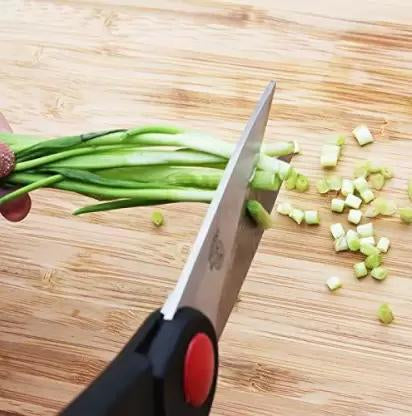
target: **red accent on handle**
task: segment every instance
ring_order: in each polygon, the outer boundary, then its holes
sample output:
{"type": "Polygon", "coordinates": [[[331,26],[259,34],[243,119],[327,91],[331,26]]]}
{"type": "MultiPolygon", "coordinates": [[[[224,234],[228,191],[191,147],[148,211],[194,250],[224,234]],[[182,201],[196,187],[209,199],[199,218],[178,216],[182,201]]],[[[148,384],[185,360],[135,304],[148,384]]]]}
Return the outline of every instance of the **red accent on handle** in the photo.
{"type": "Polygon", "coordinates": [[[208,397],[213,382],[215,371],[215,355],[213,345],[208,336],[204,333],[198,333],[191,340],[185,355],[183,381],[185,398],[186,402],[195,407],[201,407],[208,397]]]}

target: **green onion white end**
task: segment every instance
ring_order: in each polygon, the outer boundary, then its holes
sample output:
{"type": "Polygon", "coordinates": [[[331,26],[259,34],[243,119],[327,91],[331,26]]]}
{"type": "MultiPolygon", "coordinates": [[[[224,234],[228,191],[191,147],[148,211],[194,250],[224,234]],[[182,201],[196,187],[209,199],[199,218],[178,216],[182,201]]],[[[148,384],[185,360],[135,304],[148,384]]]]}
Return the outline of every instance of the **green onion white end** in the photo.
{"type": "Polygon", "coordinates": [[[291,204],[287,202],[283,202],[285,203],[279,203],[277,206],[277,212],[282,215],[289,215],[291,212],[293,208],[291,204]]]}
{"type": "Polygon", "coordinates": [[[345,235],[345,231],[341,223],[335,223],[330,226],[330,231],[332,235],[335,240],[344,236],[345,235]]]}
{"type": "Polygon", "coordinates": [[[361,210],[351,209],[349,211],[348,217],[348,221],[356,225],[359,224],[362,218],[362,212],[361,210]]]}
{"type": "Polygon", "coordinates": [[[337,198],[333,198],[331,201],[331,211],[339,213],[341,213],[344,211],[345,205],[345,201],[341,199],[337,198]]]}
{"type": "Polygon", "coordinates": [[[340,146],[333,144],[324,144],[322,147],[320,159],[320,163],[323,168],[332,168],[337,166],[338,161],[340,154],[341,149],[340,146]]]}
{"type": "Polygon", "coordinates": [[[304,218],[304,211],[299,209],[293,208],[290,213],[289,216],[291,218],[298,224],[301,224],[304,218]]]}
{"type": "Polygon", "coordinates": [[[353,194],[348,194],[345,200],[345,205],[351,208],[358,209],[361,205],[362,203],[362,199],[353,194]]]}
{"type": "Polygon", "coordinates": [[[320,223],[320,217],[318,211],[314,210],[306,210],[308,211],[304,211],[304,219],[307,225],[316,225],[320,223]]]}
{"type": "Polygon", "coordinates": [[[385,237],[381,237],[378,242],[377,244],[377,248],[383,253],[387,253],[390,247],[390,241],[389,239],[385,237]]]}
{"type": "Polygon", "coordinates": [[[357,226],[357,232],[359,233],[360,237],[369,237],[374,235],[374,228],[372,223],[368,223],[366,224],[362,224],[357,226]]]}
{"type": "Polygon", "coordinates": [[[330,291],[334,291],[342,287],[342,283],[339,277],[335,276],[331,276],[326,280],[326,284],[330,291]]]}
{"type": "Polygon", "coordinates": [[[353,265],[355,276],[359,279],[360,279],[367,276],[368,274],[368,270],[365,264],[365,262],[359,262],[353,265]]]}
{"type": "Polygon", "coordinates": [[[363,146],[374,141],[374,139],[370,131],[366,125],[358,125],[352,132],[354,136],[358,142],[360,146],[363,146]]]}
{"type": "Polygon", "coordinates": [[[341,194],[346,197],[347,196],[354,193],[354,185],[352,180],[348,179],[343,179],[342,182],[341,190],[341,194]]]}
{"type": "Polygon", "coordinates": [[[371,275],[374,279],[379,280],[381,281],[386,279],[388,275],[388,273],[387,269],[381,266],[377,267],[376,267],[371,271],[371,275]]]}
{"type": "Polygon", "coordinates": [[[374,200],[375,196],[372,190],[368,188],[369,189],[366,189],[361,192],[360,191],[360,195],[363,201],[367,204],[372,201],[374,200]]]}
{"type": "Polygon", "coordinates": [[[360,238],[360,243],[363,244],[369,244],[375,246],[376,246],[376,242],[374,237],[372,236],[368,236],[370,237],[364,237],[360,238]]]}
{"type": "Polygon", "coordinates": [[[345,251],[349,249],[348,244],[345,236],[342,236],[335,240],[335,242],[334,247],[336,252],[345,251]]]}
{"type": "Polygon", "coordinates": [[[391,323],[394,319],[394,315],[391,308],[387,303],[380,305],[377,312],[378,319],[384,324],[387,325],[391,323]]]}

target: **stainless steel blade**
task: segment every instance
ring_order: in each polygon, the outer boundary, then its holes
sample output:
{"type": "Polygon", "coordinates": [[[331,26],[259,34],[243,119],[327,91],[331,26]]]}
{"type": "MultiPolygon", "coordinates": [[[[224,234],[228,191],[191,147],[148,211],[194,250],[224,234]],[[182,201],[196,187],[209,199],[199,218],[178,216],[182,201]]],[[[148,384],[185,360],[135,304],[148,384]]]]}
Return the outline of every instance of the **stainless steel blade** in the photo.
{"type": "MultiPolygon", "coordinates": [[[[164,319],[172,320],[179,307],[189,306],[202,311],[214,325],[218,336],[220,336],[251,263],[261,237],[262,233],[245,215],[245,201],[249,194],[249,182],[257,163],[275,88],[275,83],[270,81],[258,103],[227,166],[194,244],[174,291],[169,297],[162,309],[164,319]]],[[[270,192],[260,196],[267,208],[272,208],[277,194],[270,192]]]]}

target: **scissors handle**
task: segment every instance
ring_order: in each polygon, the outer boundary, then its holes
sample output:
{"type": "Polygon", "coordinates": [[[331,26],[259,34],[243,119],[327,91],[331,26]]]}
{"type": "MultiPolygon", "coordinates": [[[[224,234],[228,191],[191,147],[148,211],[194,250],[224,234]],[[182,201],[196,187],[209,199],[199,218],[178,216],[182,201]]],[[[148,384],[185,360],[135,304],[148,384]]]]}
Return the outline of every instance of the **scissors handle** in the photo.
{"type": "Polygon", "coordinates": [[[209,319],[199,311],[191,308],[181,308],[172,320],[165,320],[159,310],[151,314],[109,366],[76,398],[61,412],[60,416],[204,416],[209,415],[215,392],[218,366],[218,349],[215,331],[209,319]]]}

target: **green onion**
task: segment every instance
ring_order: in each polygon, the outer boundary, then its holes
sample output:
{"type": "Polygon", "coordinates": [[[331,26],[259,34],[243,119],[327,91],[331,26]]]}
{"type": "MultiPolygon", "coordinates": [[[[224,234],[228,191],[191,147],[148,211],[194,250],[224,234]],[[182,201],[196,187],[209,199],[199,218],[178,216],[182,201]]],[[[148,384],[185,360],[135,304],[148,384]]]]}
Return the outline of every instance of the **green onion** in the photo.
{"type": "Polygon", "coordinates": [[[346,197],[345,201],[345,205],[351,208],[357,209],[361,206],[362,200],[358,197],[352,194],[350,194],[346,197]]]}
{"type": "Polygon", "coordinates": [[[334,291],[342,287],[342,283],[340,279],[338,277],[334,276],[327,278],[326,284],[330,291],[334,291]]]}
{"type": "Polygon", "coordinates": [[[283,203],[279,203],[277,207],[277,212],[282,215],[287,215],[288,217],[293,208],[291,204],[287,202],[283,203]]]}
{"type": "Polygon", "coordinates": [[[335,245],[334,243],[335,251],[337,252],[344,251],[348,250],[348,244],[345,236],[342,236],[335,240],[335,245]]]}
{"type": "Polygon", "coordinates": [[[341,192],[343,196],[347,196],[354,193],[354,186],[353,181],[352,181],[348,179],[343,179],[342,181],[341,192]]]}
{"type": "Polygon", "coordinates": [[[387,303],[380,305],[377,312],[378,319],[384,324],[387,325],[391,323],[394,319],[394,315],[391,308],[387,303]]]}
{"type": "Polygon", "coordinates": [[[372,236],[368,236],[370,237],[364,237],[360,238],[360,243],[363,244],[369,244],[373,246],[377,245],[376,244],[375,238],[372,236]]]}
{"type": "Polygon", "coordinates": [[[399,208],[399,212],[401,220],[405,223],[409,224],[412,223],[412,208],[408,207],[401,207],[403,208],[399,208]]]}
{"type": "Polygon", "coordinates": [[[309,188],[309,181],[307,177],[303,175],[299,174],[296,181],[295,189],[299,192],[304,192],[308,190],[309,188]]]}
{"type": "Polygon", "coordinates": [[[298,172],[294,169],[292,168],[290,172],[289,176],[285,182],[285,185],[288,190],[292,190],[295,189],[297,180],[298,178],[298,172]]]}
{"type": "Polygon", "coordinates": [[[358,251],[360,248],[360,241],[358,233],[352,230],[348,230],[346,234],[346,239],[349,250],[354,251],[358,251]]]}
{"type": "Polygon", "coordinates": [[[324,178],[322,179],[321,179],[317,182],[316,186],[319,193],[324,194],[330,191],[329,185],[326,179],[324,178]]]}
{"type": "Polygon", "coordinates": [[[359,262],[353,265],[354,268],[355,276],[359,279],[364,277],[368,275],[368,272],[365,262],[359,262]]]}
{"type": "Polygon", "coordinates": [[[162,213],[163,212],[158,211],[154,211],[152,214],[151,219],[153,224],[157,227],[159,227],[163,225],[164,221],[164,217],[162,213]]]}
{"type": "Polygon", "coordinates": [[[375,246],[368,243],[362,243],[362,240],[360,243],[360,252],[366,256],[369,256],[375,254],[377,255],[381,253],[380,252],[375,246]]]}
{"type": "Polygon", "coordinates": [[[293,219],[296,223],[301,224],[304,218],[304,211],[301,211],[303,210],[293,208],[290,213],[289,216],[289,217],[293,219]]]}
{"type": "Polygon", "coordinates": [[[390,241],[389,239],[385,237],[381,237],[378,242],[377,244],[377,248],[383,253],[387,253],[390,247],[390,241]]]}
{"type": "Polygon", "coordinates": [[[332,168],[337,166],[338,161],[340,154],[340,150],[341,152],[340,146],[332,144],[324,144],[322,147],[320,159],[321,166],[324,168],[332,168]]]}
{"type": "Polygon", "coordinates": [[[341,188],[342,183],[342,179],[338,176],[334,175],[331,175],[326,178],[327,183],[329,187],[329,190],[339,191],[341,188]]]}
{"type": "Polygon", "coordinates": [[[263,147],[263,151],[266,155],[271,156],[279,157],[286,156],[290,154],[299,153],[299,146],[297,142],[293,141],[278,141],[272,144],[265,144],[263,147]]]}
{"type": "Polygon", "coordinates": [[[358,125],[352,132],[354,136],[358,142],[360,146],[363,146],[374,141],[373,137],[368,128],[366,125],[358,125]]]}
{"type": "Polygon", "coordinates": [[[392,200],[387,200],[381,197],[377,197],[371,204],[372,208],[371,207],[371,212],[367,212],[368,216],[372,217],[380,214],[386,216],[390,216],[395,214],[397,210],[397,208],[396,203],[392,200]],[[377,215],[372,215],[375,214],[377,215]]]}
{"type": "Polygon", "coordinates": [[[369,185],[364,176],[361,176],[353,180],[353,184],[356,190],[360,193],[361,193],[365,190],[369,189],[369,185]]]}
{"type": "Polygon", "coordinates": [[[385,179],[391,179],[394,175],[393,170],[390,168],[386,167],[382,167],[380,170],[381,174],[383,175],[385,179]]]}
{"type": "Polygon", "coordinates": [[[337,239],[342,237],[345,235],[345,231],[341,223],[335,223],[330,226],[330,231],[334,239],[337,240],[337,239]]]}
{"type": "MultiPolygon", "coordinates": [[[[382,261],[382,257],[381,254],[372,254],[368,256],[367,256],[365,260],[365,264],[368,269],[373,269],[375,269],[379,267],[382,261]]],[[[371,273],[373,277],[373,270],[372,271],[372,273],[371,273]]]]}
{"type": "Polygon", "coordinates": [[[371,274],[372,277],[377,280],[384,280],[388,276],[388,272],[387,269],[381,266],[379,266],[372,269],[371,274]]]}
{"type": "Polygon", "coordinates": [[[342,213],[344,210],[345,205],[345,201],[341,199],[337,198],[333,198],[331,201],[331,211],[339,213],[342,213]]]}
{"type": "Polygon", "coordinates": [[[320,217],[318,211],[314,210],[306,210],[308,211],[304,211],[304,219],[307,225],[316,225],[320,223],[320,217]]]}
{"type": "Polygon", "coordinates": [[[249,200],[246,206],[249,214],[256,223],[258,225],[264,229],[268,229],[273,226],[273,222],[271,216],[261,204],[261,203],[255,200],[249,200]]]}
{"type": "Polygon", "coordinates": [[[362,176],[366,177],[369,175],[369,171],[371,163],[370,162],[366,160],[367,161],[361,161],[356,163],[355,168],[353,174],[354,178],[356,178],[362,176]]]}
{"type": "Polygon", "coordinates": [[[377,190],[381,190],[383,187],[385,183],[385,179],[383,175],[380,173],[375,173],[369,176],[369,183],[372,188],[377,190]]]}
{"type": "Polygon", "coordinates": [[[362,199],[365,203],[368,203],[372,201],[375,197],[375,196],[372,190],[370,189],[366,189],[361,192],[360,191],[360,195],[362,199]]]}
{"type": "Polygon", "coordinates": [[[348,217],[348,221],[356,225],[360,223],[362,216],[362,211],[353,209],[350,209],[349,212],[348,217]]]}
{"type": "Polygon", "coordinates": [[[374,235],[374,228],[372,223],[368,223],[366,224],[358,225],[357,228],[357,232],[359,233],[360,237],[369,237],[374,235]]]}

